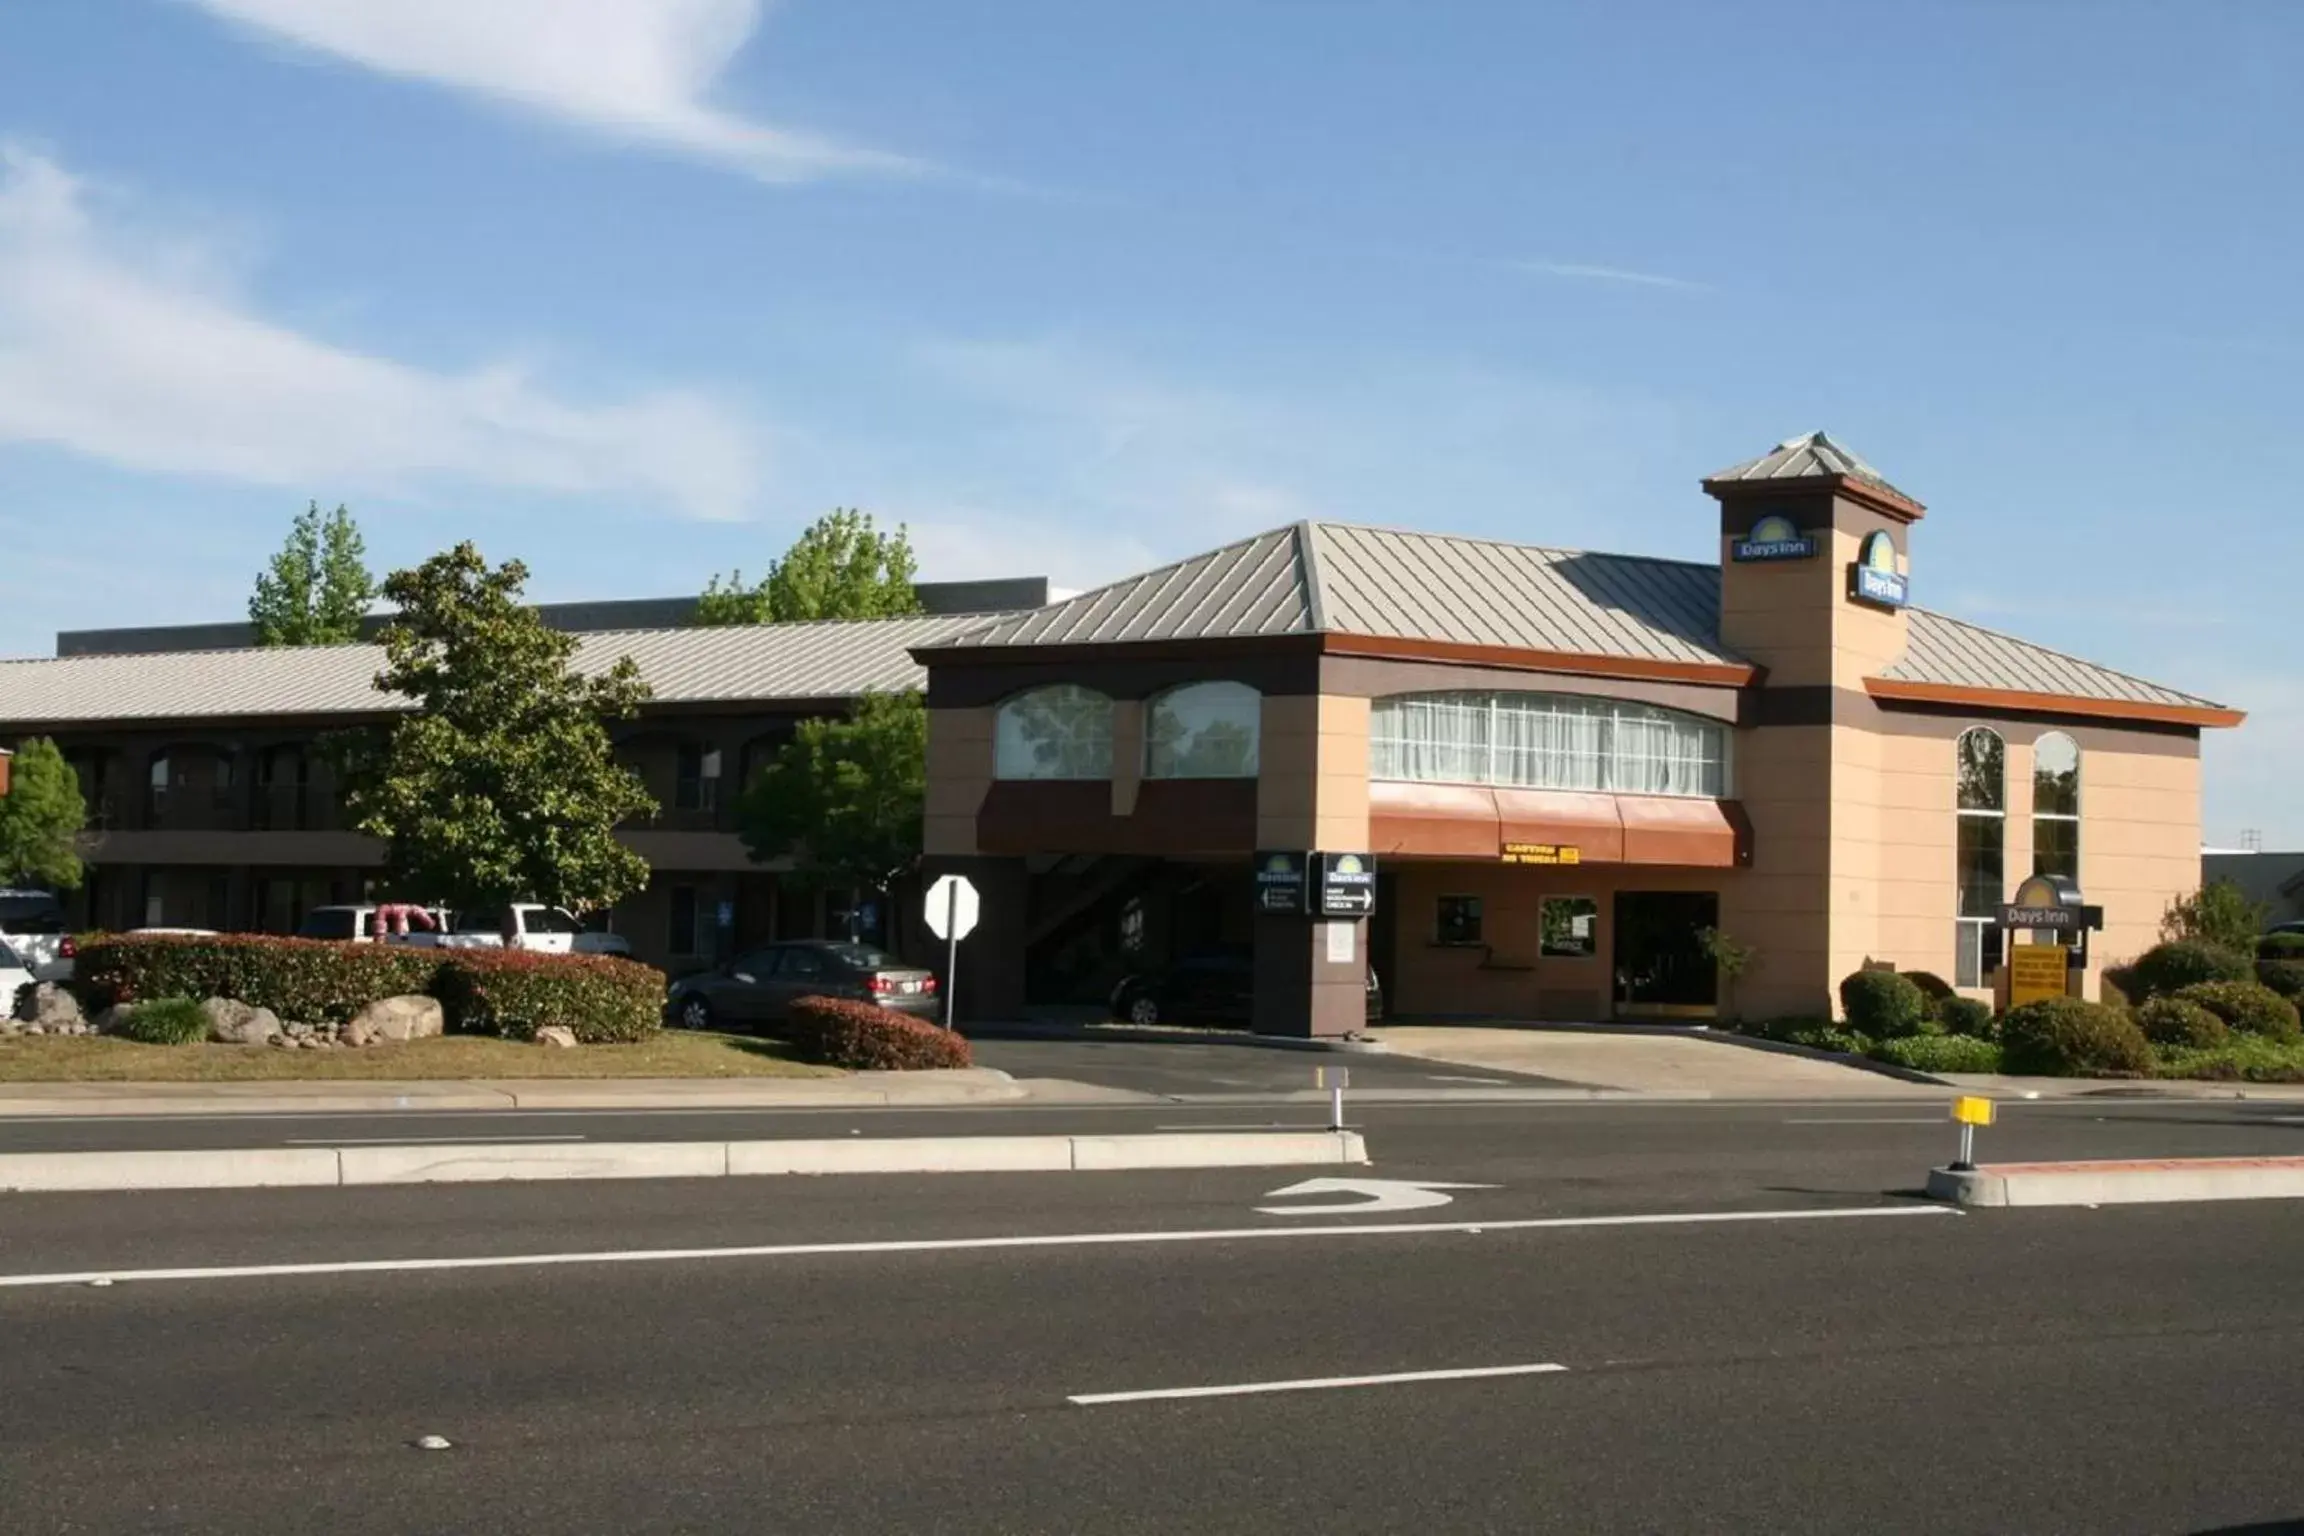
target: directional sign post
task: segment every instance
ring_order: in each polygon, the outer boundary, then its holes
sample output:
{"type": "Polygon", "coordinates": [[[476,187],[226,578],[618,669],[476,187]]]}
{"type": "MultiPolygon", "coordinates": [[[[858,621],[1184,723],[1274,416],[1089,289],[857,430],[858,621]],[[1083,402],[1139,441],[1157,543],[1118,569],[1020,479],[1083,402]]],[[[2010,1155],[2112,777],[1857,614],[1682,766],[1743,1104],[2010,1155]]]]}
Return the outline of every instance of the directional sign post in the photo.
{"type": "Polygon", "coordinates": [[[932,884],[924,899],[924,919],[931,932],[948,943],[945,989],[944,1025],[949,1029],[954,1026],[957,1000],[957,951],[959,942],[977,927],[980,911],[979,893],[970,880],[958,874],[946,874],[932,884]]]}
{"type": "Polygon", "coordinates": [[[1323,1066],[1315,1069],[1315,1086],[1325,1088],[1330,1092],[1332,1109],[1330,1130],[1340,1132],[1345,1129],[1344,1112],[1344,1092],[1349,1082],[1349,1070],[1343,1067],[1323,1066]]]}

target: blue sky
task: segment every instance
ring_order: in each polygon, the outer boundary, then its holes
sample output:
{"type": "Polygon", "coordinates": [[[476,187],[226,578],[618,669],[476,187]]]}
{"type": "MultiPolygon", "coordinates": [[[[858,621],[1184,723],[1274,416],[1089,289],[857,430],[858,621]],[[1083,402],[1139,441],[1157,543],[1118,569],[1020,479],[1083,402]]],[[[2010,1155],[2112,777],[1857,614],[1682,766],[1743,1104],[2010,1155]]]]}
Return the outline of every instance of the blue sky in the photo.
{"type": "Polygon", "coordinates": [[[1696,559],[1712,550],[1701,474],[1821,425],[1931,506],[1913,550],[1916,601],[2250,708],[2251,724],[2209,742],[2208,835],[2304,845],[2304,673],[2295,666],[2304,242],[2303,8],[2244,4],[1532,5],[1505,0],[786,0],[20,0],[0,7],[0,654],[44,653],[56,628],[228,617],[305,500],[353,505],[379,565],[406,564],[459,537],[528,562],[539,599],[682,593],[732,565],[755,571],[817,512],[850,503],[911,524],[929,577],[1038,572],[1077,587],[1306,514],[1696,559]]]}

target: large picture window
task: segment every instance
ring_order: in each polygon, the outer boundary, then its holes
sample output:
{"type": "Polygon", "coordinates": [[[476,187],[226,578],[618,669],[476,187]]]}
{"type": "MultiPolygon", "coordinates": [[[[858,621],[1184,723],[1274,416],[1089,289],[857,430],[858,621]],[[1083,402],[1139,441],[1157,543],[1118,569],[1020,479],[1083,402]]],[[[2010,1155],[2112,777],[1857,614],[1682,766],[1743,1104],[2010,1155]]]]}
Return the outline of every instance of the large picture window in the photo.
{"type": "Polygon", "coordinates": [[[1109,779],[1112,774],[1112,701],[1099,691],[1067,684],[1040,688],[1017,696],[998,707],[995,735],[995,774],[1002,779],[1109,779]]]}
{"type": "Polygon", "coordinates": [[[1238,682],[1220,681],[1181,686],[1160,695],[1149,705],[1146,744],[1146,776],[1158,779],[1197,778],[1251,778],[1257,776],[1262,696],[1254,689],[1238,682]]]}
{"type": "Polygon", "coordinates": [[[2080,801],[2080,750],[2073,738],[2060,732],[2045,734],[2035,743],[2032,806],[2033,829],[2033,870],[2036,874],[2059,875],[2079,881],[2080,801]]]}
{"type": "Polygon", "coordinates": [[[1381,780],[1483,784],[1513,787],[1716,798],[1728,793],[1727,730],[1716,722],[1635,703],[1540,693],[1451,692],[1397,696],[1374,701],[1371,722],[1371,777],[1381,780]]]}
{"type": "Polygon", "coordinates": [[[1982,727],[1964,732],[1956,745],[1957,863],[1957,908],[1955,985],[1973,988],[1985,985],[1984,951],[1994,915],[2006,892],[2005,865],[2006,801],[2005,743],[1997,733],[1982,727]]]}

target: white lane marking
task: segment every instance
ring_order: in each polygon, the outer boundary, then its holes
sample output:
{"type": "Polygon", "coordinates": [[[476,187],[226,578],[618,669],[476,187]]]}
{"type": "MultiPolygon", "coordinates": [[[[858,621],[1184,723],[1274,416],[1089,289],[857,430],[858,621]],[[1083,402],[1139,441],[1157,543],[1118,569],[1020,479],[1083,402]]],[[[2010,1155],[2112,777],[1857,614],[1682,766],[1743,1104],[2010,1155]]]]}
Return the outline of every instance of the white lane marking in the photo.
{"type": "Polygon", "coordinates": [[[0,1289],[82,1285],[97,1281],[183,1281],[566,1266],[584,1264],[687,1262],[744,1258],[785,1258],[1161,1244],[1193,1242],[1403,1236],[1530,1230],[1728,1224],[1891,1217],[1939,1217],[1965,1214],[1954,1207],[1910,1205],[1546,1218],[1465,1222],[1407,1222],[1313,1227],[1210,1229],[770,1245],[687,1249],[625,1250],[417,1259],[350,1261],[0,1275],[0,1289]]]}
{"type": "Polygon", "coordinates": [[[1198,1387],[1071,1395],[1066,1400],[1079,1407],[1151,1401],[1236,1396],[1443,1381],[1452,1381],[1562,1373],[1569,1368],[1554,1362],[1505,1366],[1437,1370],[1198,1387]]]}
{"type": "Polygon", "coordinates": [[[1847,1118],[1788,1118],[1783,1123],[1793,1125],[1936,1125],[1951,1123],[1946,1117],[1851,1117],[1847,1118]]]}
{"type": "Polygon", "coordinates": [[[1342,1213],[1371,1214],[1376,1212],[1427,1208],[1451,1203],[1453,1196],[1445,1191],[1498,1188],[1494,1185],[1435,1181],[1366,1179],[1321,1177],[1310,1179],[1266,1193],[1267,1200],[1310,1194],[1338,1194],[1347,1198],[1329,1202],[1276,1207],[1256,1207],[1260,1213],[1291,1216],[1342,1213]]]}
{"type": "Polygon", "coordinates": [[[1433,1082],[1467,1083],[1485,1085],[1510,1086],[1514,1080],[1503,1078],[1472,1076],[1461,1076],[1438,1074],[1426,1074],[1427,1080],[1433,1082]]]}
{"type": "MultiPolygon", "coordinates": [[[[437,1136],[433,1137],[399,1137],[288,1139],[283,1144],[293,1146],[408,1145],[441,1144],[467,1144],[471,1138],[464,1136],[437,1136]]],[[[558,1142],[579,1142],[589,1139],[582,1134],[526,1134],[490,1137],[491,1142],[553,1143],[558,1142]]]]}

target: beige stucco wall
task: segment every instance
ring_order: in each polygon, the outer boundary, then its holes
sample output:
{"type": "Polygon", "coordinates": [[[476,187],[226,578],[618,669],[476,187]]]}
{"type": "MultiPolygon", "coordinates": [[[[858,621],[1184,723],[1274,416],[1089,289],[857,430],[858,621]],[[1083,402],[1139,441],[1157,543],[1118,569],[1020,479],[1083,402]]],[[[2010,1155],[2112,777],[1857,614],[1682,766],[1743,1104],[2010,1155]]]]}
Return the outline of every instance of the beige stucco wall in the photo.
{"type": "Polygon", "coordinates": [[[1369,700],[1362,696],[1266,696],[1262,700],[1257,844],[1264,848],[1357,851],[1368,848],[1369,700]]]}

